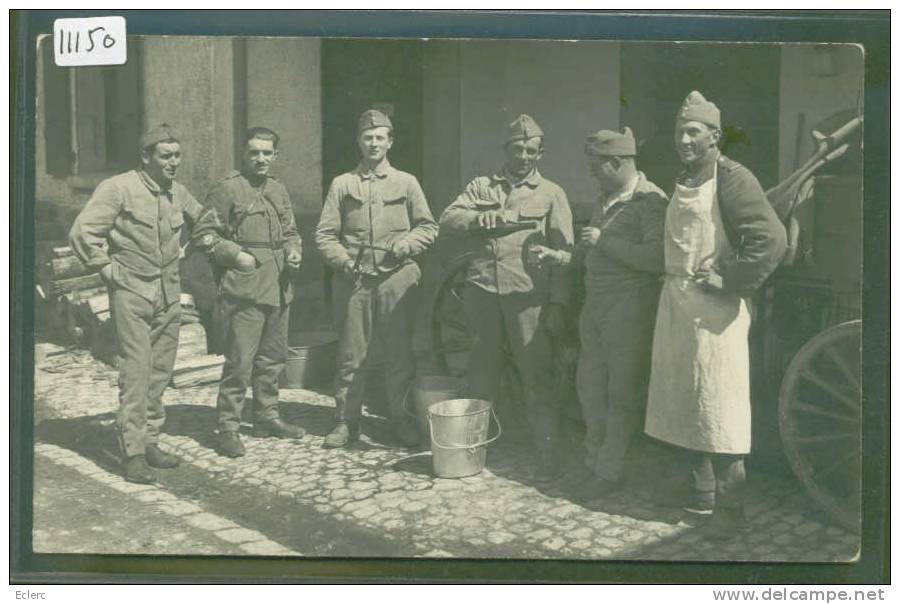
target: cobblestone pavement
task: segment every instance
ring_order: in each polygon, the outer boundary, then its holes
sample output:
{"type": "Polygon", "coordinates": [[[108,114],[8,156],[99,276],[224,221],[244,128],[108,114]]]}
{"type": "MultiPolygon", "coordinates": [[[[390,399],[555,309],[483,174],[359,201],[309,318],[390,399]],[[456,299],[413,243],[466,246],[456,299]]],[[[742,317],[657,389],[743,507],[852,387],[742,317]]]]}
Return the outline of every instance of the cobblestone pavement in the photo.
{"type": "MultiPolygon", "coordinates": [[[[391,448],[387,423],[374,415],[364,418],[362,440],[350,450],[323,450],[321,441],[331,426],[333,399],[325,394],[304,390],[282,390],[281,407],[284,419],[303,425],[310,434],[298,442],[245,436],[246,456],[235,460],[219,457],[214,451],[216,384],[187,389],[168,389],[165,395],[168,417],[160,443],[184,457],[184,467],[167,472],[201,471],[221,489],[220,499],[226,500],[230,489],[252,489],[261,498],[285,498],[305,507],[325,521],[380,535],[401,556],[492,558],[791,561],[850,561],[858,555],[859,537],[829,523],[795,481],[778,474],[750,470],[749,530],[723,543],[706,540],[698,529],[703,519],[652,504],[649,491],[654,481],[673,470],[671,454],[662,447],[645,441],[633,452],[626,485],[615,494],[583,505],[569,500],[559,481],[534,482],[529,468],[531,456],[525,442],[505,436],[489,447],[487,466],[481,474],[463,479],[441,479],[432,477],[430,452],[391,448]]],[[[35,379],[36,450],[42,455],[73,453],[109,468],[117,467],[114,443],[115,371],[80,351],[68,351],[52,344],[37,344],[35,379]]],[[[352,555],[385,555],[360,549],[352,555]]]]}

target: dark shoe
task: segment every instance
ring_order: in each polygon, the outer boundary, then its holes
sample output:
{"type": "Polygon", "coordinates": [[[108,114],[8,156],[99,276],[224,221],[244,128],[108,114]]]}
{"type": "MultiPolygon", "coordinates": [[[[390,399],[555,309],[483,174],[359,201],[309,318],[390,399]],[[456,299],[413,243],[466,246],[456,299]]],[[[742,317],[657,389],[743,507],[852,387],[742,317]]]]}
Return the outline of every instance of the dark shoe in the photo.
{"type": "Polygon", "coordinates": [[[280,419],[266,421],[258,421],[254,423],[252,434],[258,437],[276,437],[282,439],[300,439],[306,435],[306,431],[301,427],[290,424],[280,419]]]}
{"type": "Polygon", "coordinates": [[[687,512],[695,514],[706,515],[712,514],[715,503],[715,492],[697,492],[692,489],[683,487],[661,487],[654,492],[653,499],[654,503],[662,507],[679,508],[687,512]]]}
{"type": "Polygon", "coordinates": [[[621,483],[594,476],[582,483],[582,485],[574,490],[573,497],[578,500],[586,501],[590,501],[607,496],[618,489],[621,485],[621,483]]]}
{"type": "Polygon", "coordinates": [[[220,455],[231,458],[237,458],[245,455],[245,448],[241,441],[239,434],[235,431],[222,431],[219,436],[217,451],[220,455]]]}
{"type": "Polygon", "coordinates": [[[126,481],[141,484],[153,484],[156,480],[156,474],[153,470],[147,463],[145,455],[135,455],[127,459],[124,464],[124,477],[126,481]]]}
{"type": "Polygon", "coordinates": [[[742,508],[726,508],[716,507],[709,522],[700,529],[703,535],[709,539],[719,541],[724,541],[735,537],[749,528],[742,508]]]}
{"type": "Polygon", "coordinates": [[[578,463],[569,467],[562,475],[563,484],[571,490],[576,489],[590,480],[592,480],[594,476],[590,469],[582,463],[578,463]]]}
{"type": "Polygon", "coordinates": [[[145,449],[145,455],[147,464],[153,468],[168,469],[175,468],[181,463],[181,459],[175,455],[162,451],[157,444],[148,444],[145,449]]]}
{"type": "Polygon", "coordinates": [[[418,430],[408,422],[404,420],[394,422],[393,433],[395,439],[403,448],[414,448],[420,446],[421,442],[418,430]]]}
{"type": "Polygon", "coordinates": [[[348,423],[343,422],[339,422],[325,438],[323,444],[323,448],[342,448],[347,446],[358,439],[359,433],[358,428],[354,426],[351,427],[348,423]]]}

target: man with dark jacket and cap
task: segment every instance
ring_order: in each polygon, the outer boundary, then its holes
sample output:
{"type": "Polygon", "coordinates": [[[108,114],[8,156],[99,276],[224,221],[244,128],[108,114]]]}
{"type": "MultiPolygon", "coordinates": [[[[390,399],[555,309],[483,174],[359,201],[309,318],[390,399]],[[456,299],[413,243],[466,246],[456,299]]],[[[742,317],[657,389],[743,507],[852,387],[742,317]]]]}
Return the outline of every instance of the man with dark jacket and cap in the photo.
{"type": "Polygon", "coordinates": [[[139,139],[141,167],[101,181],[69,232],[70,245],[77,256],[90,267],[99,270],[109,292],[111,317],[118,342],[118,388],[119,406],[117,425],[126,481],[151,484],[156,478],[153,468],[174,468],[181,462],[177,457],[161,450],[157,438],[166,418],[162,394],[172,375],[178,342],[180,323],[180,282],[179,263],[182,253],[179,237],[186,218],[194,224],[205,211],[184,186],[174,180],[182,157],[179,136],[171,126],[164,123],[145,132],[139,139]]]}
{"type": "Polygon", "coordinates": [[[209,191],[206,201],[209,211],[196,227],[193,240],[210,252],[211,261],[219,272],[220,315],[224,321],[225,362],[217,400],[219,439],[217,449],[222,456],[239,457],[245,453],[239,430],[246,391],[252,386],[253,400],[253,432],[255,436],[295,439],[305,436],[305,430],[280,419],[278,404],[278,380],[287,359],[287,335],[290,306],[293,299],[292,273],[299,268],[302,256],[300,239],[289,194],[283,184],[270,175],[270,170],[277,158],[279,135],[268,128],[254,127],[246,131],[241,170],[232,172],[209,191]]]}
{"type": "Polygon", "coordinates": [[[412,340],[421,270],[413,258],[431,247],[437,235],[437,227],[420,185],[415,176],[391,167],[387,155],[393,143],[393,125],[386,114],[373,109],[365,111],[359,119],[357,143],[363,157],[356,168],[335,178],[328,191],[316,231],[316,244],[326,263],[335,273],[333,284],[335,321],[339,336],[335,383],[336,425],[323,441],[326,448],[343,448],[358,439],[362,401],[366,391],[364,366],[374,337],[382,343],[389,412],[400,445],[412,446],[418,443],[417,432],[404,415],[403,404],[415,375],[416,366],[412,340]]]}
{"type": "Polygon", "coordinates": [[[674,143],[684,167],[666,213],[665,278],[656,321],[645,433],[685,450],[691,478],[686,467],[682,482],[660,493],[660,502],[714,513],[706,529],[710,537],[727,538],[744,525],[745,471],[743,459],[751,447],[751,418],[748,333],[751,319],[747,300],[779,264],[786,247],[786,232],[753,174],[744,166],[722,155],[718,148],[721,132],[720,110],[695,90],[687,96],[676,119],[674,143]]]}
{"type": "Polygon", "coordinates": [[[581,346],[577,375],[578,393],[586,428],[584,461],[572,475],[576,496],[587,499],[601,496],[620,485],[626,452],[643,423],[653,330],[659,293],[660,276],[663,271],[663,240],[666,200],[664,192],[638,171],[635,161],[636,143],[630,129],[626,127],[623,132],[601,130],[588,137],[585,147],[589,170],[599,186],[600,193],[589,224],[581,232],[576,258],[584,262],[586,296],[579,325],[581,346]]]}
{"type": "Polygon", "coordinates": [[[504,362],[502,351],[507,347],[522,382],[525,412],[535,443],[537,455],[535,468],[542,477],[554,477],[560,470],[558,405],[553,391],[551,334],[559,334],[564,330],[565,307],[571,296],[569,269],[539,260],[559,253],[570,254],[573,246],[572,216],[566,195],[562,188],[542,176],[537,167],[543,153],[544,132],[529,115],[521,115],[508,126],[504,147],[505,165],[493,175],[475,178],[443,213],[439,222],[444,233],[453,236],[463,236],[475,230],[492,229],[505,222],[532,222],[535,228],[485,240],[469,267],[464,297],[465,311],[474,340],[469,359],[468,378],[470,396],[491,401],[497,401],[504,362]]]}

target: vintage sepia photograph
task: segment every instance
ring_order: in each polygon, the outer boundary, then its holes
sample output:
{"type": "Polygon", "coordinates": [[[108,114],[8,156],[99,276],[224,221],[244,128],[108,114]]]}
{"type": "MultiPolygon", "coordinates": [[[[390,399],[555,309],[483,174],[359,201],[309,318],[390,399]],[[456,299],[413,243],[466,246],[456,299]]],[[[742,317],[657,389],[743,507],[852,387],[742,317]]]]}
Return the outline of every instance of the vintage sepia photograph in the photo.
{"type": "Polygon", "coordinates": [[[34,305],[32,549],[38,554],[177,556],[715,562],[857,562],[860,556],[862,512],[863,148],[866,47],[850,43],[129,35],[124,64],[59,67],[54,35],[38,38],[34,107],[34,305]]]}

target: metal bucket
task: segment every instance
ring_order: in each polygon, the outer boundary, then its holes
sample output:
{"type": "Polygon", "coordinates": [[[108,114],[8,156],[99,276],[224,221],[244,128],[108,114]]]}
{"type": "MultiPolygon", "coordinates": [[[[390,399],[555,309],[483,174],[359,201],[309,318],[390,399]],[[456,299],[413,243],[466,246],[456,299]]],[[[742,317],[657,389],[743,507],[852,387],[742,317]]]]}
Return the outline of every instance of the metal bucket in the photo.
{"type": "Polygon", "coordinates": [[[288,355],[284,369],[279,380],[279,386],[283,388],[306,388],[328,384],[334,378],[337,347],[337,337],[334,332],[326,330],[316,330],[300,332],[291,340],[294,345],[289,346],[288,355]]]}
{"type": "Polygon", "coordinates": [[[427,413],[430,436],[434,474],[441,478],[459,478],[480,473],[484,467],[486,456],[486,446],[501,436],[501,429],[493,410],[491,402],[479,399],[452,399],[431,404],[427,413]],[[497,434],[488,439],[490,419],[492,416],[497,426],[497,434]]]}
{"type": "Polygon", "coordinates": [[[428,409],[435,403],[458,398],[465,392],[466,386],[465,380],[448,376],[436,375],[418,376],[414,381],[411,392],[411,397],[413,405],[413,413],[404,405],[407,414],[414,417],[423,443],[429,443],[428,409]]]}

